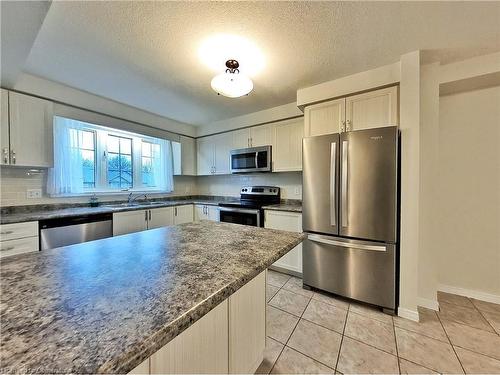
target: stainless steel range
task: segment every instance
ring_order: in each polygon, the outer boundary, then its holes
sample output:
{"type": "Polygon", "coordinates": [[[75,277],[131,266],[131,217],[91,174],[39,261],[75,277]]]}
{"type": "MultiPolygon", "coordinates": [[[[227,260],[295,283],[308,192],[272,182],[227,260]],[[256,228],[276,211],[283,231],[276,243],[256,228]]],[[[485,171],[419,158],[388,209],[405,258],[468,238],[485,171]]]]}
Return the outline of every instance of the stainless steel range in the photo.
{"type": "Polygon", "coordinates": [[[219,204],[220,218],[220,222],[225,222],[262,227],[264,226],[264,210],[261,208],[266,205],[275,204],[280,203],[280,188],[273,186],[249,186],[247,187],[242,187],[240,191],[240,199],[238,202],[222,203],[219,204]]]}

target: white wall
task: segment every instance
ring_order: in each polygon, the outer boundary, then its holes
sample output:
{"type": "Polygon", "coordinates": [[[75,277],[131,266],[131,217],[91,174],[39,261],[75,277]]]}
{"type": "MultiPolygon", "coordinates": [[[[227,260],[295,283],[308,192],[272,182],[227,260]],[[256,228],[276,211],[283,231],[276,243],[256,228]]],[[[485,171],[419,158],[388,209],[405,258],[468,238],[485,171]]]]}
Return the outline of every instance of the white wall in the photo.
{"type": "Polygon", "coordinates": [[[438,216],[439,235],[434,239],[439,250],[439,284],[481,293],[495,295],[500,299],[500,102],[500,87],[496,87],[441,97],[439,108],[439,147],[438,180],[439,192],[434,213],[438,216]]]}
{"type": "Polygon", "coordinates": [[[205,176],[197,177],[197,190],[199,194],[206,195],[239,196],[241,187],[248,185],[264,185],[279,186],[281,189],[281,199],[302,199],[302,172],[284,172],[282,173],[272,173],[244,175],[205,176]]]}

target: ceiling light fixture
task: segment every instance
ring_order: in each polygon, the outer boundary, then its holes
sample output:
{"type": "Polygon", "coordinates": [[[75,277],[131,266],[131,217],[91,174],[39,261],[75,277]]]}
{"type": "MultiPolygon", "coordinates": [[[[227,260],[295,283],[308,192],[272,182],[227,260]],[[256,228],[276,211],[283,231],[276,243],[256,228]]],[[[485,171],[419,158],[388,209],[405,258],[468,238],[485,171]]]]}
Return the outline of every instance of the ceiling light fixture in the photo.
{"type": "Polygon", "coordinates": [[[253,90],[253,83],[251,79],[240,73],[238,60],[227,60],[225,64],[227,68],[224,73],[219,74],[212,79],[211,84],[212,89],[219,94],[231,98],[235,98],[247,95],[253,90]]]}

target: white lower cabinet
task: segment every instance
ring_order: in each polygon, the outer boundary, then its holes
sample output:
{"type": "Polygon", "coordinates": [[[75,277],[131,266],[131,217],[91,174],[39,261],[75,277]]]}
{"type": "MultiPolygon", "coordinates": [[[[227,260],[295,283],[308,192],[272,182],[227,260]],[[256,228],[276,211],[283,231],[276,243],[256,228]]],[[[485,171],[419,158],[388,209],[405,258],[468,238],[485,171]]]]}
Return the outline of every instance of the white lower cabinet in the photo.
{"type": "Polygon", "coordinates": [[[39,250],[38,224],[38,221],[29,222],[0,225],[0,258],[23,253],[34,252],[39,250]]]}
{"type": "MultiPolygon", "coordinates": [[[[269,210],[265,210],[265,228],[275,229],[296,232],[302,232],[302,213],[269,210]]],[[[296,275],[302,274],[302,244],[299,244],[294,248],[274,263],[273,266],[282,270],[287,270],[296,275]]]]}
{"type": "Polygon", "coordinates": [[[129,211],[123,212],[113,213],[113,236],[125,234],[142,231],[147,229],[147,220],[148,210],[138,210],[134,211],[129,211]]]}
{"type": "Polygon", "coordinates": [[[174,207],[163,207],[161,208],[157,208],[149,210],[147,229],[153,229],[161,227],[173,225],[174,223],[174,207]]]}
{"type": "Polygon", "coordinates": [[[194,218],[193,207],[193,205],[189,204],[190,205],[186,205],[178,206],[174,207],[174,224],[179,224],[193,222],[194,218]]]}
{"type": "Polygon", "coordinates": [[[194,217],[195,221],[206,220],[215,221],[219,221],[220,219],[218,206],[206,205],[195,205],[194,212],[194,217]]]}
{"type": "Polygon", "coordinates": [[[254,373],[262,361],[265,348],[266,306],[265,298],[266,280],[266,271],[264,271],[224,301],[134,369],[129,374],[148,374],[196,373],[200,374],[254,373]]]}

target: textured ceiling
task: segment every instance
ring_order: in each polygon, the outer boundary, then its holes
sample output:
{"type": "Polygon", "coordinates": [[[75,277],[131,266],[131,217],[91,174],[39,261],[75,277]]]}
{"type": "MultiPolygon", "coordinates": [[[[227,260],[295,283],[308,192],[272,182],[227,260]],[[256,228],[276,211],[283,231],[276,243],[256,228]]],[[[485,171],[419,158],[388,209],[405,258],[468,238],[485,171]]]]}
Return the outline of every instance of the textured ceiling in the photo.
{"type": "Polygon", "coordinates": [[[24,67],[24,71],[168,117],[176,120],[199,125],[295,101],[297,89],[397,61],[401,54],[419,49],[430,50],[427,56],[446,62],[500,50],[500,2],[445,2],[180,2],[113,2],[65,2],[52,3],[24,67]],[[261,49],[266,61],[264,69],[253,78],[256,89],[247,97],[230,99],[216,95],[210,88],[210,81],[215,72],[199,62],[198,47],[204,38],[216,33],[230,33],[248,38],[261,49]]]}

